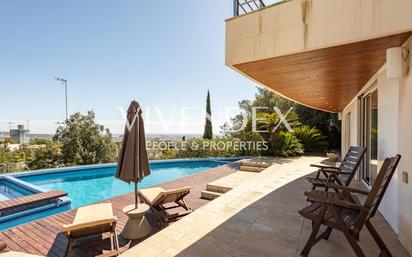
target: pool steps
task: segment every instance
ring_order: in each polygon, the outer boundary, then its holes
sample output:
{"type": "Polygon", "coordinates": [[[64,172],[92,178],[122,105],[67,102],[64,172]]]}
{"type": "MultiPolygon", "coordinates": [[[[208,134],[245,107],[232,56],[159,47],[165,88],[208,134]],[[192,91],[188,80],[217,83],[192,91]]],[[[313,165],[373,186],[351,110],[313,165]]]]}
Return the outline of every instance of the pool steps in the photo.
{"type": "Polygon", "coordinates": [[[229,191],[235,186],[240,183],[239,180],[244,180],[238,178],[242,177],[241,178],[253,176],[252,174],[248,175],[247,173],[259,173],[272,165],[271,163],[265,162],[259,159],[248,159],[246,160],[241,160],[239,170],[236,174],[232,174],[225,177],[216,181],[210,183],[206,185],[206,190],[201,192],[201,198],[209,200],[213,200],[217,198],[223,194],[229,191]],[[247,174],[239,174],[239,172],[245,173],[247,174]],[[222,180],[226,181],[222,183],[222,180]]]}

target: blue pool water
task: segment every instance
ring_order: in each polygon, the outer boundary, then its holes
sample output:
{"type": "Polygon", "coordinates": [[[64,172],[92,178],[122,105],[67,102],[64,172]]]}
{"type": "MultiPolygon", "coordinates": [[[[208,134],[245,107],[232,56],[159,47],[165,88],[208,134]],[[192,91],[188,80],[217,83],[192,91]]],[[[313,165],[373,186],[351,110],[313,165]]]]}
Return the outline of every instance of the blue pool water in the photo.
{"type": "MultiPolygon", "coordinates": [[[[114,165],[110,167],[105,167],[59,172],[43,173],[35,175],[20,176],[17,178],[45,189],[52,190],[58,189],[67,192],[71,202],[71,208],[75,208],[100,201],[134,191],[134,186],[126,183],[114,178],[116,168],[114,165]]],[[[139,188],[145,188],[200,172],[211,168],[226,164],[229,161],[182,161],[184,162],[151,163],[151,175],[145,178],[139,184],[139,188]]]]}
{"type": "Polygon", "coordinates": [[[0,180],[0,201],[7,200],[20,197],[25,196],[32,194],[33,194],[33,192],[14,184],[8,181],[4,180],[0,180]]]}

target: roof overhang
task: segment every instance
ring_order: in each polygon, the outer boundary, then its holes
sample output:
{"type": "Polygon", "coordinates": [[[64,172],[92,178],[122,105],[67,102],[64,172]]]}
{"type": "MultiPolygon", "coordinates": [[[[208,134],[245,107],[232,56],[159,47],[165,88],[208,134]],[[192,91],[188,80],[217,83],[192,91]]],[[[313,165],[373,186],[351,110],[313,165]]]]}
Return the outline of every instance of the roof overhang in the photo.
{"type": "Polygon", "coordinates": [[[233,67],[245,75],[261,84],[290,99],[300,103],[314,108],[332,112],[337,112],[342,111],[345,107],[356,95],[359,91],[370,79],[386,62],[386,49],[400,46],[412,35],[412,31],[399,34],[363,41],[315,50],[295,54],[232,65],[233,67]]]}

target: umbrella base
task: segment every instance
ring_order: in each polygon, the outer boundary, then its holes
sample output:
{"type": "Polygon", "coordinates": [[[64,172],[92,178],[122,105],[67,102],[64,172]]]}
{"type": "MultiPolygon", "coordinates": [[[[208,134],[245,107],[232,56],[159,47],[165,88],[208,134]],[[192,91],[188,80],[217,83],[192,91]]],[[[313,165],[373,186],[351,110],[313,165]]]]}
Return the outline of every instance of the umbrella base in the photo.
{"type": "Polygon", "coordinates": [[[134,240],[142,238],[150,234],[151,230],[151,226],[150,225],[145,217],[145,213],[151,208],[147,204],[139,203],[137,210],[135,204],[129,205],[123,208],[123,212],[129,217],[120,235],[122,237],[129,240],[134,240]]]}

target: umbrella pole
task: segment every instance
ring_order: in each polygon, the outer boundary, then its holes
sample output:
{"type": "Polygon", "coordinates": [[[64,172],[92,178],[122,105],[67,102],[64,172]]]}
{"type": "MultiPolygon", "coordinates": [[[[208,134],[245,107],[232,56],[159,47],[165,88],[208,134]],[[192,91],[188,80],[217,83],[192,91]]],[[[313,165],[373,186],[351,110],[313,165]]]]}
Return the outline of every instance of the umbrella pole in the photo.
{"type": "Polygon", "coordinates": [[[136,181],[135,183],[135,207],[137,210],[138,206],[138,185],[136,181]]]}

